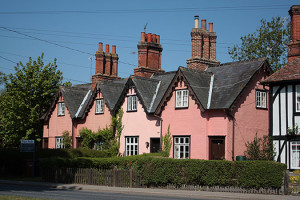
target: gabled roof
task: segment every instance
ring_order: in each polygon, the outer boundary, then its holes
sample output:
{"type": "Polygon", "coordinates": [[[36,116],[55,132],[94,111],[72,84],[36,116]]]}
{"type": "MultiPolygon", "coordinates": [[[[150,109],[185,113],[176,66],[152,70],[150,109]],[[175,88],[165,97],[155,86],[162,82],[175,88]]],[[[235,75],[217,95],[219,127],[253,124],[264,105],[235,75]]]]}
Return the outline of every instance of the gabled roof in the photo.
{"type": "Polygon", "coordinates": [[[83,100],[91,89],[91,84],[86,84],[82,85],[76,85],[71,87],[65,86],[60,86],[55,98],[50,108],[41,118],[42,119],[46,121],[48,120],[52,113],[55,107],[60,95],[63,96],[65,104],[69,112],[72,119],[77,117],[76,116],[79,108],[81,107],[85,107],[87,104],[87,102],[83,102],[83,100]]]}
{"type": "MultiPolygon", "coordinates": [[[[162,97],[163,101],[168,101],[168,97],[174,88],[177,82],[183,80],[188,88],[193,99],[195,99],[201,110],[212,109],[229,109],[234,103],[238,97],[243,91],[248,84],[257,73],[263,66],[267,73],[271,73],[271,69],[266,59],[264,58],[250,61],[228,63],[224,64],[214,67],[209,67],[206,71],[202,71],[194,69],[188,69],[183,67],[179,67],[177,72],[173,80],[163,98],[162,97]]],[[[157,114],[161,112],[162,107],[164,106],[164,102],[161,102],[157,110],[156,109],[157,114]]]]}
{"type": "Polygon", "coordinates": [[[155,111],[166,91],[174,76],[176,72],[174,71],[172,72],[162,73],[154,75],[150,78],[146,78],[137,76],[131,76],[128,80],[126,84],[125,89],[123,92],[120,103],[124,101],[123,100],[128,90],[128,88],[132,87],[136,89],[136,93],[146,113],[150,114],[155,112],[155,111]]]}
{"type": "Polygon", "coordinates": [[[296,58],[285,66],[273,74],[264,81],[261,83],[266,84],[274,84],[282,82],[289,82],[296,81],[300,81],[300,57],[299,57],[297,58],[296,58]]]}
{"type": "MultiPolygon", "coordinates": [[[[213,89],[211,99],[210,109],[225,109],[230,108],[237,98],[241,93],[252,78],[258,71],[268,61],[264,58],[256,59],[256,60],[240,62],[227,63],[214,67],[207,68],[207,72],[210,72],[214,74],[213,89]]],[[[271,72],[270,66],[268,69],[271,72]]],[[[269,66],[269,64],[266,65],[269,66]]]]}
{"type": "Polygon", "coordinates": [[[117,79],[115,80],[111,80],[100,82],[98,83],[97,88],[100,88],[100,90],[110,111],[113,113],[116,111],[116,105],[119,99],[122,92],[127,81],[127,79],[117,79]]]}
{"type": "Polygon", "coordinates": [[[179,67],[180,72],[181,71],[185,78],[189,86],[195,95],[197,99],[201,105],[204,109],[207,109],[209,94],[210,87],[211,81],[213,74],[209,72],[192,69],[182,68],[184,67],[179,67]]]}

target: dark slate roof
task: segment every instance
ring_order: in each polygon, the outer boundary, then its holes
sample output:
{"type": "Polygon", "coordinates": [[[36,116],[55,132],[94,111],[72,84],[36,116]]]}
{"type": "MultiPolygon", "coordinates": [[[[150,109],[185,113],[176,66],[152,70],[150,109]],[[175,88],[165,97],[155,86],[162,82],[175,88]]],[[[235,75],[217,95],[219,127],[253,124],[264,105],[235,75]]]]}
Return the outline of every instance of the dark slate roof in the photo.
{"type": "Polygon", "coordinates": [[[209,72],[196,70],[194,69],[189,69],[181,67],[179,67],[180,72],[181,71],[193,92],[196,96],[198,100],[204,109],[207,109],[208,99],[210,86],[211,78],[213,74],[209,72]]]}
{"type": "Polygon", "coordinates": [[[156,109],[161,101],[172,80],[176,73],[176,71],[171,71],[173,72],[161,73],[152,76],[151,78],[147,78],[136,76],[131,76],[128,81],[127,84],[129,88],[131,84],[136,90],[137,95],[144,108],[146,113],[151,114],[149,113],[154,113],[156,109]]]}
{"type": "Polygon", "coordinates": [[[300,57],[296,58],[285,66],[273,74],[264,81],[261,83],[275,83],[284,82],[295,81],[299,81],[300,79],[300,57]]]}
{"type": "Polygon", "coordinates": [[[159,87],[157,89],[153,99],[152,104],[149,109],[148,112],[150,113],[154,113],[159,105],[163,97],[167,90],[173,79],[176,74],[176,71],[172,71],[170,72],[162,73],[152,76],[152,80],[153,79],[160,81],[159,87]]]}
{"type": "Polygon", "coordinates": [[[122,92],[127,81],[127,79],[118,79],[114,80],[110,80],[108,81],[99,82],[97,87],[100,88],[101,93],[102,93],[107,105],[110,110],[110,111],[114,112],[116,108],[116,105],[119,99],[122,92]]]}
{"type": "Polygon", "coordinates": [[[213,90],[211,100],[210,109],[221,109],[230,108],[236,99],[254,75],[263,65],[266,61],[266,59],[259,59],[251,61],[238,62],[223,64],[219,66],[207,68],[207,72],[210,72],[214,74],[213,90]]]}
{"type": "Polygon", "coordinates": [[[71,116],[71,118],[76,118],[81,115],[82,115],[83,111],[87,104],[89,99],[91,96],[91,92],[89,92],[91,89],[91,84],[81,86],[79,85],[71,87],[61,87],[60,90],[61,91],[64,98],[64,100],[65,104],[69,111],[71,116]],[[85,101],[82,101],[85,99],[86,95],[88,95],[85,101]]]}
{"type": "Polygon", "coordinates": [[[136,89],[139,99],[142,103],[144,108],[145,108],[146,112],[149,112],[153,98],[155,98],[157,87],[159,87],[159,80],[157,80],[149,78],[135,77],[132,76],[131,79],[136,89]]]}

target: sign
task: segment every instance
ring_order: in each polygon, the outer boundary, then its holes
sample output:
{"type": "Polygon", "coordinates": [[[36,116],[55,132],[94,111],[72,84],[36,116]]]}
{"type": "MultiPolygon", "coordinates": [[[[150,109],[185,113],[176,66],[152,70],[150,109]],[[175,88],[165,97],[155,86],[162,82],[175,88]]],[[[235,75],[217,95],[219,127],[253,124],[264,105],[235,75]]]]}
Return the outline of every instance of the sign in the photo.
{"type": "Polygon", "coordinates": [[[21,146],[20,151],[23,152],[35,152],[35,141],[33,140],[21,140],[21,146]]]}

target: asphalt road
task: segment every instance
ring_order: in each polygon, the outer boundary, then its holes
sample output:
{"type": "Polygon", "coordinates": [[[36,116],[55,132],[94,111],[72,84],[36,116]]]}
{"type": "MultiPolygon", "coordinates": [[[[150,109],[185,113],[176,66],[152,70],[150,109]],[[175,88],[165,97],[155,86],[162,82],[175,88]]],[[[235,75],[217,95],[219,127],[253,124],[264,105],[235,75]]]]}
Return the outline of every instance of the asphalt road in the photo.
{"type": "MultiPolygon", "coordinates": [[[[42,198],[62,200],[72,199],[73,200],[88,200],[92,199],[103,200],[143,200],[191,200],[195,198],[189,198],[169,196],[162,196],[154,194],[130,194],[114,192],[102,192],[74,190],[70,190],[58,189],[42,187],[24,186],[18,185],[6,185],[0,184],[0,195],[17,196],[22,196],[38,198],[42,198]]],[[[206,198],[208,197],[202,198],[201,197],[196,199],[207,200],[216,200],[221,198],[206,198]]]]}

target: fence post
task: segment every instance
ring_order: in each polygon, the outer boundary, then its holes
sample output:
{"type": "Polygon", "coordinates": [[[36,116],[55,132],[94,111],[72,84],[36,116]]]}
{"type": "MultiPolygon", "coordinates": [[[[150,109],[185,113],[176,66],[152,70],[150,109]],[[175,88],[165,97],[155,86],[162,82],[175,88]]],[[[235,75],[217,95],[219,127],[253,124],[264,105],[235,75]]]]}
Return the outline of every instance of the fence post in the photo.
{"type": "Polygon", "coordinates": [[[286,170],[284,176],[284,195],[288,195],[289,191],[289,172],[290,171],[286,170]]]}
{"type": "Polygon", "coordinates": [[[131,166],[130,171],[130,188],[132,188],[133,184],[133,169],[131,166]]]}
{"type": "Polygon", "coordinates": [[[113,170],[113,186],[116,187],[117,185],[117,167],[115,166],[113,170]]]}

